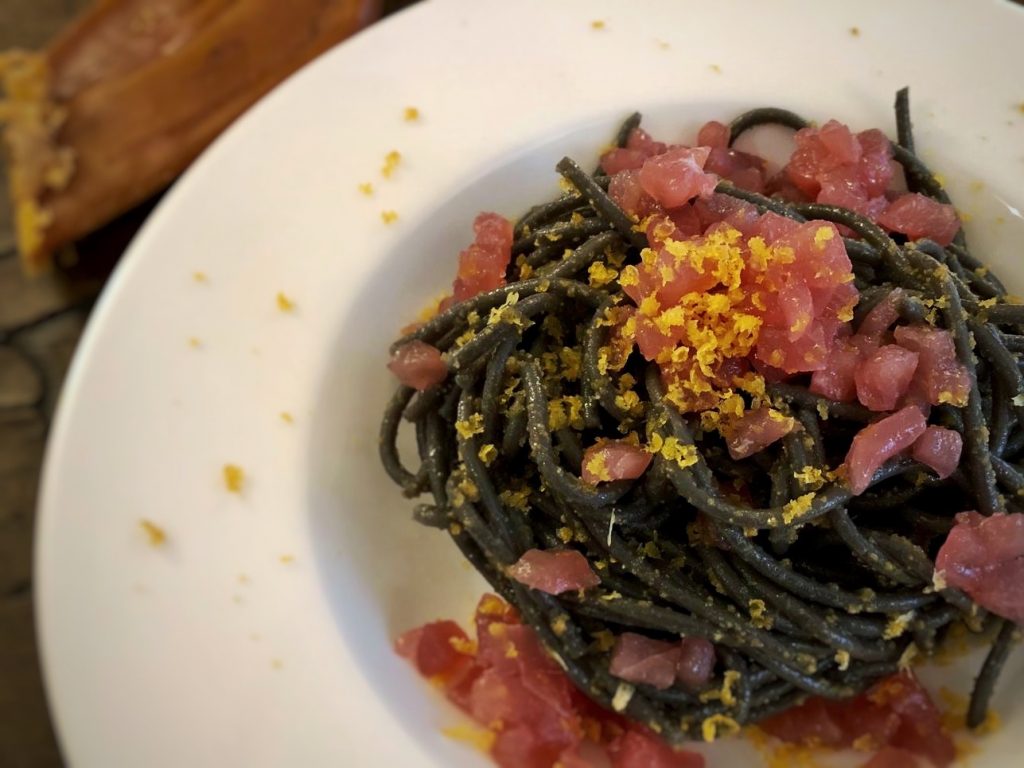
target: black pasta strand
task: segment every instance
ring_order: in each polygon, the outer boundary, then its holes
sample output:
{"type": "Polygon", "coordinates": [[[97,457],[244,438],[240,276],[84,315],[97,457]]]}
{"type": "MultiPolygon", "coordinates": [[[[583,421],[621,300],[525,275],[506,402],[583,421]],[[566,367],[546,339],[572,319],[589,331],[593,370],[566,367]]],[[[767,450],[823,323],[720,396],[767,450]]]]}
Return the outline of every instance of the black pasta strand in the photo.
{"type": "Polygon", "coordinates": [[[903,87],[897,91],[894,106],[897,131],[897,140],[899,144],[911,153],[915,151],[909,100],[909,87],[903,87]]]}
{"type": "Polygon", "coordinates": [[[768,124],[776,124],[798,130],[807,126],[808,122],[801,116],[791,111],[776,107],[763,107],[750,110],[736,117],[730,124],[730,146],[745,131],[758,126],[768,124]]]}
{"type": "Polygon", "coordinates": [[[633,229],[634,222],[608,195],[606,191],[574,161],[567,157],[557,163],[556,169],[585,196],[596,211],[602,217],[624,238],[635,247],[640,248],[647,247],[646,237],[633,229]]]}
{"type": "Polygon", "coordinates": [[[985,720],[997,680],[1009,654],[1017,628],[1013,623],[1007,620],[1001,620],[999,631],[976,679],[972,692],[967,715],[967,724],[971,729],[980,726],[985,720]]]}

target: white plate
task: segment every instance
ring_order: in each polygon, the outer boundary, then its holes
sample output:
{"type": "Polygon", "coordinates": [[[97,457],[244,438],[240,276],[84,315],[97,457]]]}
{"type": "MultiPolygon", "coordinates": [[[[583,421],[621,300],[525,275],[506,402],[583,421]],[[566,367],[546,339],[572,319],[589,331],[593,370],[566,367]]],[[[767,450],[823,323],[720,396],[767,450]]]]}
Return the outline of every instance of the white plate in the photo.
{"type": "MultiPolygon", "coordinates": [[[[751,105],[780,104],[820,120],[835,115],[859,127],[891,128],[890,105],[896,87],[911,84],[919,148],[947,176],[954,197],[974,218],[969,228],[976,247],[1022,289],[1024,274],[1006,268],[1023,228],[1004,206],[1024,203],[1024,117],[1016,107],[1024,98],[1024,13],[1003,0],[947,2],[772,3],[584,0],[430,0],[386,21],[322,57],[264,100],[209,150],[166,198],[133,245],[96,310],[71,372],[49,447],[40,512],[36,587],[46,676],[63,749],[73,766],[465,766],[486,764],[481,757],[438,733],[457,716],[389,649],[395,633],[436,616],[466,617],[482,586],[442,536],[411,523],[410,509],[377,466],[378,415],[393,384],[384,368],[386,346],[410,315],[447,285],[475,212],[491,208],[512,215],[556,191],[553,163],[565,152],[590,163],[623,116],[639,107],[656,135],[681,138],[707,118],[727,119],[751,105]],[[226,492],[219,473],[227,461],[243,466],[248,480],[240,497],[226,492]],[[144,517],[166,528],[164,548],[148,547],[139,523],[144,517]],[[384,155],[396,148],[404,158],[391,179],[380,175],[384,155]],[[279,290],[297,302],[290,315],[275,307],[279,290]],[[419,123],[402,120],[407,104],[423,111],[419,123]],[[356,190],[366,180],[377,188],[371,198],[356,190]],[[398,222],[383,224],[384,209],[398,211],[398,222]]],[[[996,698],[1005,719],[1024,724],[1019,653],[996,698]]],[[[1011,764],[1010,727],[990,739],[974,767],[1011,764]]],[[[746,746],[714,745],[711,766],[736,764],[746,746]]]]}

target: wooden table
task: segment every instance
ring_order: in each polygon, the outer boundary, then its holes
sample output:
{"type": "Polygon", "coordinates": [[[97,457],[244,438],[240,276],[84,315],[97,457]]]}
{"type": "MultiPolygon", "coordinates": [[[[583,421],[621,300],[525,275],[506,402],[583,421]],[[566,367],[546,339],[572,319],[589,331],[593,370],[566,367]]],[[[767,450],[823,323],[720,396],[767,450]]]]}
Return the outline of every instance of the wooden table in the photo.
{"type": "MultiPolygon", "coordinates": [[[[48,768],[62,764],[48,717],[35,644],[32,603],[31,550],[38,475],[47,430],[56,395],[89,310],[103,282],[94,276],[84,279],[62,274],[30,282],[22,278],[14,247],[4,179],[0,211],[0,764],[12,768],[48,768]]],[[[41,46],[62,24],[87,4],[87,0],[3,0],[0,4],[0,48],[41,46]]]]}
{"type": "MultiPolygon", "coordinates": [[[[45,440],[55,401],[72,355],[88,315],[112,267],[153,203],[146,204],[67,252],[52,275],[27,281],[21,274],[14,246],[5,178],[0,178],[0,415],[0,765],[4,768],[54,768],[62,764],[46,708],[35,642],[32,599],[32,541],[38,480],[45,440]]],[[[0,0],[0,50],[12,47],[39,48],[65,23],[88,4],[91,0],[0,0]]],[[[385,14],[411,4],[411,0],[384,0],[385,14]]]]}

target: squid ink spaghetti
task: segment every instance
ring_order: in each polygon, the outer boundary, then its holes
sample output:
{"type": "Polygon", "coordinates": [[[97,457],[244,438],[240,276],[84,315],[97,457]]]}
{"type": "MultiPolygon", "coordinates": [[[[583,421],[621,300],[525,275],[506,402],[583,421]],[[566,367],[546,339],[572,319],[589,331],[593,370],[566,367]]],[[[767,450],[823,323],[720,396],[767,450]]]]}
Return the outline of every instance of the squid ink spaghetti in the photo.
{"type": "MultiPolygon", "coordinates": [[[[654,141],[631,116],[593,173],[566,157],[557,164],[565,193],[531,208],[514,224],[493,213],[477,217],[475,242],[462,252],[451,297],[393,344],[390,367],[402,383],[387,406],[379,438],[383,466],[406,496],[427,498],[414,508],[417,522],[444,530],[504,601],[490,598],[471,681],[453,699],[473,712],[488,636],[498,613],[528,628],[575,688],[627,730],[636,726],[672,745],[723,735],[751,722],[785,727],[785,713],[858,701],[869,707],[920,689],[902,670],[933,653],[956,627],[992,640],[974,685],[966,721],[980,725],[1024,612],[1018,581],[1024,573],[1024,310],[968,246],[950,197],[915,152],[906,88],[896,96],[896,142],[874,129],[857,133],[834,120],[818,126],[783,108],[754,109],[726,124],[707,122],[691,146],[654,141]],[[795,130],[795,151],[774,175],[762,158],[736,149],[737,138],[768,123],[795,130]],[[417,461],[400,459],[395,440],[403,423],[415,430],[417,461]]],[[[921,731],[913,738],[887,735],[888,742],[943,764],[952,759],[943,737],[921,731]]],[[[404,642],[404,653],[424,664],[422,633],[404,642]]],[[[447,627],[451,647],[471,659],[473,645],[447,627]]],[[[617,754],[605,731],[594,747],[617,754]]],[[[552,763],[569,748],[555,738],[552,763]]],[[[514,640],[505,656],[524,657],[514,640]]]]}

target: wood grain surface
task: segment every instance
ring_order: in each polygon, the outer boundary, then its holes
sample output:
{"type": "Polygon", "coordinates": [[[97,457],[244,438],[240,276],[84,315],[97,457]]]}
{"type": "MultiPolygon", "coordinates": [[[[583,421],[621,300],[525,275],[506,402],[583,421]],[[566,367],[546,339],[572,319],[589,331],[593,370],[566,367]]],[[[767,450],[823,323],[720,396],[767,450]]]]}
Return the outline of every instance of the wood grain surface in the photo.
{"type": "MultiPolygon", "coordinates": [[[[0,194],[0,765],[12,768],[51,768],[62,764],[47,711],[41,680],[34,635],[31,578],[31,549],[38,476],[52,404],[88,311],[103,281],[94,277],[81,281],[69,279],[62,269],[41,280],[27,281],[22,277],[14,246],[5,181],[0,194]]],[[[86,4],[86,0],[3,0],[0,4],[0,48],[40,46],[86,4]]]]}

